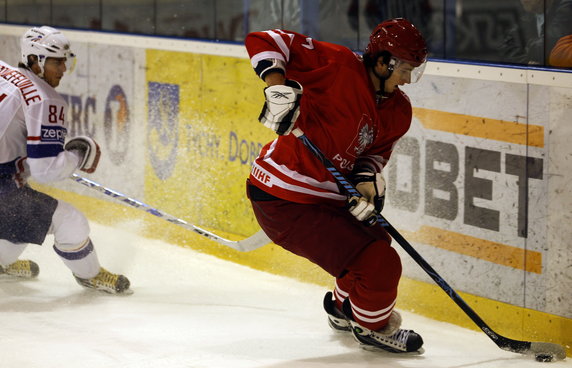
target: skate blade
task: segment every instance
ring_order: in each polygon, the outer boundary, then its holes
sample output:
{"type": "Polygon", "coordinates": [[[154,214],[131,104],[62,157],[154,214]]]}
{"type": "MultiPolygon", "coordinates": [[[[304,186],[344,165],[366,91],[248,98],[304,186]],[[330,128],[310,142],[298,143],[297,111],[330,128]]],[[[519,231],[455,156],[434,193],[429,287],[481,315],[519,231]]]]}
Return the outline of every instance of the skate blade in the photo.
{"type": "Polygon", "coordinates": [[[108,291],[110,290],[91,288],[87,287],[83,287],[83,292],[91,294],[93,294],[108,295],[121,297],[122,296],[132,295],[134,292],[131,288],[127,289],[122,292],[108,291]]]}
{"type": "Polygon", "coordinates": [[[351,327],[350,329],[349,324],[346,328],[338,326],[333,323],[328,319],[328,324],[331,329],[336,333],[350,333],[351,331],[351,327]]]}
{"type": "Polygon", "coordinates": [[[402,356],[418,356],[424,354],[425,351],[423,347],[415,351],[409,352],[405,352],[393,350],[388,350],[391,348],[386,349],[366,344],[364,344],[360,342],[359,344],[362,349],[368,351],[378,353],[382,353],[387,354],[393,356],[397,355],[402,356]]]}
{"type": "Polygon", "coordinates": [[[0,274],[0,280],[3,282],[16,282],[23,281],[38,280],[38,277],[27,276],[9,275],[11,274],[2,273],[4,274],[0,274]]]}
{"type": "Polygon", "coordinates": [[[135,292],[130,288],[126,290],[124,290],[124,291],[120,293],[115,293],[111,295],[123,296],[126,296],[131,295],[135,292]]]}

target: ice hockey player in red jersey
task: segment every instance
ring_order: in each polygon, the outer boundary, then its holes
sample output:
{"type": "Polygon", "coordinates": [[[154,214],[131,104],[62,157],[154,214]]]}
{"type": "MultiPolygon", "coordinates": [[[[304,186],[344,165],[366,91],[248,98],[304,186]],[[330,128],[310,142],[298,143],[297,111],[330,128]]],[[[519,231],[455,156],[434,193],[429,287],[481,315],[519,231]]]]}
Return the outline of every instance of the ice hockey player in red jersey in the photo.
{"type": "Polygon", "coordinates": [[[373,31],[362,58],[344,46],[315,40],[297,33],[278,29],[251,33],[246,37],[245,44],[255,73],[267,84],[264,93],[266,99],[259,120],[279,136],[264,147],[254,163],[247,184],[247,192],[260,225],[274,243],[313,262],[335,277],[335,290],[326,294],[324,304],[330,326],[337,330],[351,331],[362,346],[400,353],[420,351],[423,344],[421,336],[413,331],[400,328],[402,318],[394,308],[402,269],[399,254],[390,246],[391,238],[381,226],[367,227],[366,221],[383,207],[385,188],[382,172],[398,139],[407,132],[411,124],[412,108],[408,98],[399,86],[417,81],[423,72],[427,55],[426,43],[417,29],[407,20],[399,18],[382,22],[373,31]],[[350,198],[339,188],[331,174],[291,132],[294,127],[300,128],[345,177],[349,177],[363,197],[350,198]]]}
{"type": "Polygon", "coordinates": [[[53,248],[70,270],[78,283],[84,287],[112,293],[123,293],[129,290],[130,282],[125,276],[114,274],[101,267],[93,244],[89,237],[89,224],[84,215],[71,205],[33,189],[26,183],[29,176],[40,183],[49,183],[67,178],[77,169],[90,173],[95,171],[99,161],[100,148],[92,138],[80,136],[65,141],[67,130],[65,125],[67,108],[66,102],[55,90],[74,59],[69,42],[63,34],[54,28],[45,26],[28,29],[21,39],[21,59],[18,67],[13,67],[0,60],[0,159],[0,255],[0,274],[31,279],[39,274],[39,267],[34,261],[18,259],[29,243],[42,245],[47,234],[53,234],[55,243],[53,248]]]}

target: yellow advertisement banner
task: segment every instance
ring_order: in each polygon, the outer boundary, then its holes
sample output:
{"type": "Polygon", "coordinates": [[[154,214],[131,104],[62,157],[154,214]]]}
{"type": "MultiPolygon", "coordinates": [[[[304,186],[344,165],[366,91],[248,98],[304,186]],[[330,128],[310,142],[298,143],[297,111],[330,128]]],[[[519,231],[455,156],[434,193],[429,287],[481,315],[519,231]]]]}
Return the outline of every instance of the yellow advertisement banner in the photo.
{"type": "Polygon", "coordinates": [[[276,137],[272,132],[262,127],[257,118],[264,101],[262,90],[264,85],[255,75],[248,60],[236,58],[147,49],[147,69],[146,73],[148,124],[147,131],[147,161],[145,187],[145,197],[152,203],[160,203],[165,211],[189,220],[195,224],[247,236],[259,230],[245,193],[245,181],[248,176],[252,162],[258,154],[263,145],[276,137]]]}

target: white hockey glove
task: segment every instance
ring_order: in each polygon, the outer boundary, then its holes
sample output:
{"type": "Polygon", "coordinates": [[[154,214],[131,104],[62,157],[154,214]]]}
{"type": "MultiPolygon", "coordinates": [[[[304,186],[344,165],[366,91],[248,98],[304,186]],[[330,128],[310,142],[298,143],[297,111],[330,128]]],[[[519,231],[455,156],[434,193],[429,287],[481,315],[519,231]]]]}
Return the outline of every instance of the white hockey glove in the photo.
{"type": "Polygon", "coordinates": [[[86,136],[79,136],[71,139],[65,144],[64,149],[68,151],[75,151],[79,153],[81,158],[80,163],[78,167],[79,169],[88,173],[92,173],[96,170],[100,157],[101,152],[99,147],[97,143],[91,138],[86,136]]]}
{"type": "Polygon", "coordinates": [[[290,133],[294,126],[295,122],[299,115],[300,100],[302,96],[303,88],[297,81],[287,79],[284,85],[275,85],[267,87],[264,90],[266,101],[258,120],[266,127],[271,129],[280,135],[286,135],[290,133]]]}
{"type": "Polygon", "coordinates": [[[351,214],[359,220],[367,222],[367,224],[372,225],[375,223],[375,217],[380,213],[383,208],[385,197],[385,181],[381,173],[376,173],[364,171],[353,175],[351,180],[362,197],[360,198],[354,196],[348,199],[348,208],[351,214]]]}

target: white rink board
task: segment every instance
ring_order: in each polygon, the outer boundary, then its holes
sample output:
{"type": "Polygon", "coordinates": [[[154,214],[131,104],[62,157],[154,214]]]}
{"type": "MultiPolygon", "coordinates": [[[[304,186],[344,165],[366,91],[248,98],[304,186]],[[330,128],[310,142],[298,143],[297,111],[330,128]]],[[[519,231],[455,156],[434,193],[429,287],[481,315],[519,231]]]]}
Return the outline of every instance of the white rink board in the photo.
{"type": "MultiPolygon", "coordinates": [[[[542,204],[546,207],[546,222],[547,230],[545,243],[540,245],[545,251],[544,263],[546,267],[543,281],[536,284],[526,282],[525,286],[528,297],[545,294],[546,307],[539,309],[547,312],[561,315],[570,318],[572,314],[572,223],[571,219],[572,205],[572,92],[572,82],[567,88],[536,85],[530,86],[529,120],[531,124],[546,123],[547,139],[547,145],[545,149],[546,165],[545,171],[546,175],[545,196],[547,203],[542,204]]],[[[538,199],[533,197],[531,203],[538,199]]]]}
{"type": "MultiPolygon", "coordinates": [[[[419,205],[415,211],[404,211],[392,206],[386,212],[387,218],[400,228],[415,231],[420,225],[427,225],[537,253],[542,256],[542,273],[530,272],[416,243],[419,250],[446,280],[453,280],[456,287],[464,291],[512,304],[567,317],[572,316],[572,275],[570,269],[572,250],[570,244],[571,232],[569,224],[572,194],[565,184],[572,180],[571,167],[568,159],[570,147],[565,144],[572,121],[572,88],[561,87],[562,81],[569,81],[572,74],[553,72],[554,78],[543,78],[554,85],[528,84],[533,75],[544,75],[548,72],[500,68],[454,65],[456,76],[440,76],[434,65],[418,84],[404,87],[414,107],[543,127],[544,141],[541,147],[424,128],[418,119],[414,117],[413,126],[407,136],[419,145],[421,153],[419,180],[419,205]],[[454,183],[458,192],[457,211],[453,218],[437,214],[427,215],[424,205],[427,197],[426,187],[427,155],[423,158],[428,142],[448,147],[459,157],[447,157],[443,171],[451,170],[451,160],[457,164],[458,175],[454,183]],[[497,161],[498,168],[477,170],[471,174],[482,181],[471,191],[490,184],[491,198],[473,198],[472,204],[498,216],[498,227],[493,230],[467,223],[465,213],[468,166],[467,152],[473,149],[488,151],[497,161]],[[507,163],[509,155],[511,159],[533,160],[538,167],[534,178],[528,177],[528,187],[518,187],[524,178],[508,172],[514,169],[507,163]],[[493,78],[503,71],[506,81],[493,78]],[[467,68],[469,78],[461,78],[463,68],[467,68]]],[[[423,280],[429,278],[415,265],[406,266],[408,275],[423,280]]],[[[450,192],[432,194],[450,200],[450,192]]],[[[390,162],[394,166],[399,160],[399,155],[390,162]]],[[[389,203],[397,200],[389,195],[389,203]]],[[[410,172],[398,170],[403,176],[410,172]]],[[[405,256],[401,258],[411,264],[405,256]]]]}

